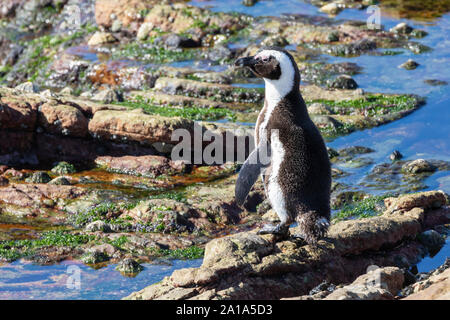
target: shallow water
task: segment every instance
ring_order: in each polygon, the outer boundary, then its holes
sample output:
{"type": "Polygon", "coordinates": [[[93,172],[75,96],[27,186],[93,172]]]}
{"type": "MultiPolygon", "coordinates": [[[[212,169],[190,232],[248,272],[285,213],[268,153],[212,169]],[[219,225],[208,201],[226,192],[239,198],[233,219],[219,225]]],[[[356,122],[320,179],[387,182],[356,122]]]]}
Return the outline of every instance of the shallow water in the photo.
{"type": "MultiPolygon", "coordinates": [[[[388,156],[395,149],[399,150],[406,160],[420,158],[445,160],[450,161],[450,86],[430,86],[422,81],[426,79],[436,79],[450,82],[450,74],[448,68],[450,57],[450,13],[430,23],[421,23],[404,19],[398,19],[382,16],[381,22],[387,30],[400,22],[406,22],[416,28],[424,29],[429,35],[416,41],[433,48],[433,51],[416,55],[405,49],[394,49],[403,52],[399,55],[387,56],[364,55],[359,57],[347,58],[324,56],[330,62],[354,62],[363,68],[362,72],[354,77],[361,89],[371,92],[398,93],[412,93],[427,97],[427,104],[403,119],[375,128],[356,132],[328,143],[329,147],[338,148],[357,145],[373,148],[377,151],[367,156],[373,159],[373,164],[364,167],[344,170],[353,173],[339,181],[356,186],[375,165],[389,161],[388,156]],[[409,71],[396,67],[410,58],[415,60],[421,65],[415,70],[409,71]]],[[[160,280],[165,276],[169,275],[176,269],[200,266],[201,259],[188,261],[174,260],[172,266],[144,264],[145,268],[136,278],[123,277],[112,265],[96,270],[75,261],[66,261],[53,266],[39,266],[20,261],[0,266],[0,299],[119,299],[160,280]],[[71,265],[79,268],[81,277],[81,289],[67,289],[68,269],[71,265]]],[[[206,1],[195,0],[190,3],[202,7],[211,7],[213,11],[235,11],[256,16],[269,14],[280,17],[283,13],[300,14],[308,14],[327,17],[316,7],[298,0],[259,1],[252,7],[244,7],[239,0],[220,1],[218,0],[206,1]]],[[[419,272],[427,272],[441,265],[450,254],[450,242],[448,238],[443,248],[434,257],[425,257],[418,265],[419,272]]],[[[450,172],[436,172],[424,181],[429,190],[441,189],[450,194],[450,172]]],[[[188,67],[195,64],[196,68],[220,72],[226,69],[226,66],[211,66],[205,61],[181,61],[170,65],[178,67],[188,67]]],[[[365,21],[369,15],[364,10],[346,9],[335,19],[352,19],[365,21]]],[[[84,47],[75,48],[81,57],[94,61],[99,59],[98,55],[84,47]]],[[[384,191],[363,189],[371,194],[384,193],[384,191]]],[[[260,83],[244,85],[248,87],[261,87],[260,83]]]]}
{"type": "Polygon", "coordinates": [[[47,299],[51,300],[68,299],[110,300],[119,299],[143,288],[149,284],[159,282],[166,276],[170,275],[174,270],[187,267],[199,267],[202,259],[197,260],[173,260],[171,265],[165,265],[143,264],[145,269],[133,278],[123,276],[115,269],[116,265],[112,265],[96,270],[77,261],[64,261],[59,264],[44,267],[25,262],[21,260],[7,265],[0,265],[0,299],[47,299]]]}

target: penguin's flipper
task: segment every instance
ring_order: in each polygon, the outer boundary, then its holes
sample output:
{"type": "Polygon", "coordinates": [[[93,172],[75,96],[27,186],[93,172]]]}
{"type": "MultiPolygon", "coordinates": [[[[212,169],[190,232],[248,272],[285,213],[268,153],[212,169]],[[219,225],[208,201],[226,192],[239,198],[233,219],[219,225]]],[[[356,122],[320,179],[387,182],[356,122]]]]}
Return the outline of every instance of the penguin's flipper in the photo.
{"type": "Polygon", "coordinates": [[[236,202],[239,206],[243,205],[246,198],[252,187],[258,178],[263,172],[266,167],[270,165],[270,159],[271,155],[270,144],[264,141],[261,141],[257,148],[252,152],[244,163],[239,173],[235,188],[235,196],[236,202]]]}

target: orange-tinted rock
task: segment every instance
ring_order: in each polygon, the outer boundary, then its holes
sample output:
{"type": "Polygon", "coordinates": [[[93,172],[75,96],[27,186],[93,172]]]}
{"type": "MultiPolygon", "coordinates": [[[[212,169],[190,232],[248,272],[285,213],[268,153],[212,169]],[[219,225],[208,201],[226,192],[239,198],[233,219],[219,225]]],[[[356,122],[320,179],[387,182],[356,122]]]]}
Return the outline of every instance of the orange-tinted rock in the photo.
{"type": "Polygon", "coordinates": [[[86,137],[88,134],[88,121],[80,110],[70,105],[62,105],[58,104],[56,105],[49,103],[45,103],[40,107],[39,118],[39,124],[46,132],[54,134],[65,135],[76,137],[86,137]]]}
{"type": "Polygon", "coordinates": [[[18,97],[8,97],[4,96],[0,98],[0,130],[11,129],[23,131],[33,131],[35,127],[37,115],[36,111],[32,107],[29,103],[22,98],[18,97]]]}

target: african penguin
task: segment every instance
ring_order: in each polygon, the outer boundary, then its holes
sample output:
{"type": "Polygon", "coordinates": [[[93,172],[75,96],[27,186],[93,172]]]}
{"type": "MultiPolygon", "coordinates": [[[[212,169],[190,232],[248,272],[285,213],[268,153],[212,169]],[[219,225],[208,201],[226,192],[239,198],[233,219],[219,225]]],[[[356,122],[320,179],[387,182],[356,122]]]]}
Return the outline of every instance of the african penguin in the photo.
{"type": "Polygon", "coordinates": [[[241,169],[236,184],[235,195],[238,206],[243,204],[252,186],[261,174],[266,195],[281,221],[277,226],[266,225],[257,233],[288,235],[289,225],[296,220],[301,234],[294,234],[309,243],[314,243],[326,234],[329,226],[330,210],[331,168],[325,144],[320,132],[309,117],[305,103],[300,93],[300,73],[292,56],[284,49],[269,47],[261,50],[254,56],[237,59],[235,66],[250,68],[255,75],[265,80],[265,102],[257,120],[255,132],[255,149],[248,157],[241,169]]]}

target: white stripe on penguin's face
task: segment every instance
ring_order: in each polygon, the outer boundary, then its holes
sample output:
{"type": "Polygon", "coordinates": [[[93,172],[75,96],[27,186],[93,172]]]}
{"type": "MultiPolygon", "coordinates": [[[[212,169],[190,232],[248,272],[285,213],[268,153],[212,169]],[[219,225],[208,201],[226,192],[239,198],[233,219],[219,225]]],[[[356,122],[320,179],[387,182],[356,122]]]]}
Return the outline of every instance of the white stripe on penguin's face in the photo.
{"type": "Polygon", "coordinates": [[[279,62],[280,66],[281,74],[279,79],[275,80],[264,78],[265,84],[265,98],[269,104],[273,103],[277,103],[292,90],[294,82],[295,70],[293,65],[289,57],[284,53],[280,51],[272,50],[263,50],[256,55],[255,58],[258,57],[262,58],[272,56],[279,62]]]}

